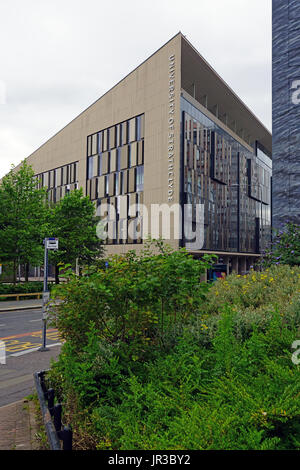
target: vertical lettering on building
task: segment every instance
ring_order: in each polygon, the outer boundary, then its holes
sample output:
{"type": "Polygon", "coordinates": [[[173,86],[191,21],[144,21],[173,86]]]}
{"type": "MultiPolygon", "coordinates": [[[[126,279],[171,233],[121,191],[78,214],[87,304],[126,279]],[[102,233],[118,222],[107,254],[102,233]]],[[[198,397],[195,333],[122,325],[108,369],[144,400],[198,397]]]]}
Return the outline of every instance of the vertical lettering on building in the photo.
{"type": "Polygon", "coordinates": [[[168,70],[169,77],[168,84],[169,82],[168,89],[169,94],[168,105],[168,202],[174,202],[174,173],[175,151],[175,91],[175,56],[174,54],[169,57],[168,70]]]}

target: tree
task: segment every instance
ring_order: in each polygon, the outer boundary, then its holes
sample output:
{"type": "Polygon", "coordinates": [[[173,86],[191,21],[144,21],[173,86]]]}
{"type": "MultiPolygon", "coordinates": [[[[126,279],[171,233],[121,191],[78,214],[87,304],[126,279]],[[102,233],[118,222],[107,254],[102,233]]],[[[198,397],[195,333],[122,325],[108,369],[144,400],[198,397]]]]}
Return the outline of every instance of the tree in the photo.
{"type": "Polygon", "coordinates": [[[63,338],[69,341],[80,351],[87,341],[87,333],[92,325],[99,339],[115,345],[121,360],[122,354],[126,356],[125,363],[131,356],[142,356],[146,360],[148,354],[152,355],[156,347],[164,347],[168,344],[173,345],[175,338],[182,334],[184,329],[194,315],[199,316],[200,308],[206,301],[206,295],[211,286],[206,282],[201,282],[201,277],[212,264],[214,255],[204,255],[202,259],[195,260],[185,249],[174,251],[161,240],[152,240],[148,239],[139,255],[133,250],[121,255],[112,255],[107,260],[109,264],[92,272],[88,269],[80,279],[71,270],[65,274],[69,282],[58,286],[54,291],[54,295],[65,300],[53,309],[51,315],[54,326],[59,328],[63,338]]]}
{"type": "Polygon", "coordinates": [[[17,279],[17,266],[23,263],[26,267],[26,276],[28,280],[29,265],[37,265],[42,264],[43,254],[43,247],[42,242],[45,232],[47,215],[46,190],[38,188],[33,169],[24,161],[18,171],[13,167],[9,173],[3,179],[0,188],[0,259],[4,262],[12,262],[14,269],[14,283],[17,279]]]}
{"type": "Polygon", "coordinates": [[[59,283],[59,264],[71,264],[75,269],[77,259],[79,264],[88,265],[103,255],[103,247],[101,242],[96,233],[96,226],[99,220],[95,215],[95,207],[89,197],[83,196],[83,191],[80,189],[71,192],[62,199],[52,208],[50,218],[51,236],[59,237],[59,250],[50,254],[50,260],[56,266],[56,283],[59,283]]]}

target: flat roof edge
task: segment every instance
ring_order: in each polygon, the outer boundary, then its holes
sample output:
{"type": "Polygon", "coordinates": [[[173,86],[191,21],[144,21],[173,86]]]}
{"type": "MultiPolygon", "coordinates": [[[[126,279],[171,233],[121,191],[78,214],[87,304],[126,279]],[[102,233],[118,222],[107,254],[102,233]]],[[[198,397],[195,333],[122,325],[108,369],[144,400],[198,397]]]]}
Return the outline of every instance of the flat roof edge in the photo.
{"type": "Polygon", "coordinates": [[[263,130],[267,134],[272,138],[272,133],[261,121],[251,110],[237,94],[225,81],[218,73],[200,53],[186,37],[186,36],[181,33],[182,40],[184,40],[187,44],[199,57],[208,69],[212,72],[225,88],[229,91],[232,96],[245,110],[256,122],[263,130]]]}

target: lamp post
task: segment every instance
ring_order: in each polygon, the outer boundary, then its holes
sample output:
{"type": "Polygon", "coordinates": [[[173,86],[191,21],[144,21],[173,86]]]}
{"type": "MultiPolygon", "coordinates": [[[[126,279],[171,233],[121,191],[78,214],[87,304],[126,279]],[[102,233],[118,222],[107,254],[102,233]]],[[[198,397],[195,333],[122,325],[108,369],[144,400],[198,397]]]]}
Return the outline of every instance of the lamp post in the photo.
{"type": "Polygon", "coordinates": [[[49,350],[46,345],[47,320],[47,315],[48,305],[50,298],[50,293],[48,289],[48,270],[49,266],[48,257],[48,250],[58,250],[58,238],[45,238],[44,243],[44,279],[43,296],[42,319],[42,345],[39,351],[44,352],[49,350]]]}

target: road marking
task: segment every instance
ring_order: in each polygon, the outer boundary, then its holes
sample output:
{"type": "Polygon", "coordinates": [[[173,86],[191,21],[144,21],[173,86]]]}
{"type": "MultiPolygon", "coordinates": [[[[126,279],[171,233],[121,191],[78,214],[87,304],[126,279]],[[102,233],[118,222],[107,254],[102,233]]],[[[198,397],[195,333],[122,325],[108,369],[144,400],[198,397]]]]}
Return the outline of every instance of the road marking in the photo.
{"type": "MultiPolygon", "coordinates": [[[[41,322],[42,320],[40,317],[39,319],[31,320],[28,321],[30,322],[41,322]]],[[[0,324],[0,326],[1,326],[1,325],[0,324]]]]}
{"type": "Polygon", "coordinates": [[[0,327],[5,327],[7,325],[3,324],[0,324],[0,327]]]}
{"type": "MultiPolygon", "coordinates": [[[[20,352],[9,355],[8,357],[18,357],[29,353],[38,351],[40,349],[38,348],[40,347],[36,348],[29,349],[25,351],[20,352]]],[[[61,343],[57,343],[53,344],[47,345],[47,348],[55,347],[56,346],[60,346],[63,344],[61,343]]]]}
{"type": "MultiPolygon", "coordinates": [[[[7,340],[11,339],[20,338],[24,337],[33,336],[37,334],[41,334],[41,332],[39,331],[34,331],[36,332],[32,332],[20,334],[7,337],[0,338],[0,340],[7,340]]],[[[53,332],[57,332],[57,330],[55,329],[49,329],[46,331],[50,333],[53,332]]]]}
{"type": "Polygon", "coordinates": [[[25,342],[21,342],[17,340],[7,340],[7,343],[5,340],[5,346],[6,352],[16,352],[28,349],[39,346],[39,343],[33,343],[29,341],[25,342]]]}
{"type": "MultiPolygon", "coordinates": [[[[43,338],[43,334],[41,330],[29,333],[25,333],[7,337],[3,338],[0,338],[5,344],[6,352],[9,353],[15,353],[13,354],[8,354],[8,357],[17,353],[31,352],[38,349],[42,346],[41,341],[43,338]]],[[[61,344],[61,338],[57,329],[48,329],[47,332],[47,341],[57,344],[61,344]]]]}
{"type": "MultiPolygon", "coordinates": [[[[48,330],[47,333],[47,338],[53,340],[59,340],[59,332],[57,330],[53,331],[48,330]]],[[[31,337],[35,338],[39,338],[42,339],[43,337],[43,336],[42,332],[38,332],[31,335],[31,337]]]]}

